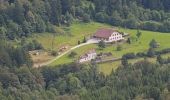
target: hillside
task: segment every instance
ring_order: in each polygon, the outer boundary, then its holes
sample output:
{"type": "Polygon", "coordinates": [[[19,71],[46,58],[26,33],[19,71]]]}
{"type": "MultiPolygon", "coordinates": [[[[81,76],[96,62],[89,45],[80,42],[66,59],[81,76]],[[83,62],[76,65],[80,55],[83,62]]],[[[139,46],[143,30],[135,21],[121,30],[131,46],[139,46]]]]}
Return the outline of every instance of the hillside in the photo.
{"type": "Polygon", "coordinates": [[[59,26],[64,25],[69,26],[73,21],[78,20],[85,22],[89,22],[91,20],[100,22],[104,23],[108,23],[115,26],[120,26],[130,28],[138,28],[148,30],[166,32],[170,32],[170,22],[169,20],[170,16],[169,9],[170,1],[168,0],[125,0],[96,0],[0,0],[0,28],[5,36],[9,39],[15,40],[22,37],[26,37],[30,36],[34,31],[39,33],[46,32],[54,33],[56,32],[53,26],[55,25],[59,26]]]}
{"type": "Polygon", "coordinates": [[[170,100],[170,0],[0,0],[0,100],[170,100]]]}
{"type": "MultiPolygon", "coordinates": [[[[145,31],[141,30],[142,35],[140,39],[136,42],[136,41],[131,44],[126,43],[121,45],[123,50],[119,51],[116,50],[117,46],[111,45],[108,46],[102,50],[100,50],[98,49],[98,45],[93,44],[86,46],[84,46],[72,51],[77,53],[76,57],[72,58],[69,57],[68,55],[69,55],[71,51],[64,56],[57,60],[51,64],[53,66],[61,64],[65,64],[68,63],[73,62],[79,58],[79,56],[83,55],[86,52],[91,49],[96,49],[98,53],[103,52],[108,53],[106,52],[110,52],[112,53],[114,57],[122,57],[124,54],[134,52],[134,53],[143,52],[147,52],[147,51],[149,47],[149,42],[153,39],[155,39],[159,44],[160,42],[160,47],[156,49],[159,50],[165,49],[170,47],[170,43],[169,45],[170,39],[170,34],[168,33],[155,32],[149,31],[145,31]]],[[[81,23],[76,23],[70,26],[71,34],[72,32],[77,35],[72,36],[72,38],[67,41],[67,39],[62,39],[66,41],[64,43],[64,41],[59,43],[58,41],[58,43],[62,45],[67,44],[73,46],[77,45],[77,41],[82,41],[84,36],[88,37],[89,36],[93,35],[95,32],[96,31],[102,27],[102,28],[106,27],[113,27],[106,24],[92,22],[90,23],[83,24],[81,23]],[[75,38],[79,36],[81,36],[81,38],[75,38]],[[82,30],[81,28],[83,28],[83,30],[82,30]],[[75,42],[70,42],[73,41],[75,42]],[[81,32],[83,31],[83,33],[81,32]],[[85,33],[87,34],[84,34],[85,33]]],[[[137,30],[135,29],[129,29],[119,28],[118,30],[122,32],[129,33],[132,38],[135,38],[137,33],[137,30]]],[[[48,46],[52,43],[47,43],[45,44],[41,41],[49,40],[50,38],[42,36],[40,36],[36,39],[41,43],[44,44],[44,47],[48,46]]],[[[108,68],[109,72],[111,72],[111,69],[117,66],[110,67],[109,63],[108,65],[104,64],[107,66],[102,66],[103,71],[100,72],[105,72],[104,68],[108,68]]],[[[56,37],[56,41],[60,39],[56,37]]],[[[118,66],[121,64],[115,64],[118,66]]],[[[57,41],[56,43],[56,48],[57,46],[57,41]]],[[[108,74],[110,73],[105,73],[108,74]]]]}

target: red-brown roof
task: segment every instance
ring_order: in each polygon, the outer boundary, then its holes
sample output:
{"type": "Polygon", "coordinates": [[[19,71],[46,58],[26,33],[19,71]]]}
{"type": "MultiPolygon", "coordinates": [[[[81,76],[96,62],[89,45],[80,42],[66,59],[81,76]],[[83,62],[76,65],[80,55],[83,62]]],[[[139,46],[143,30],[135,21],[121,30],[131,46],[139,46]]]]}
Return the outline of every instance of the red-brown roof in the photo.
{"type": "Polygon", "coordinates": [[[115,30],[111,29],[101,29],[97,31],[94,36],[100,38],[106,38],[106,39],[110,37],[111,36],[114,31],[115,33],[115,30]]]}

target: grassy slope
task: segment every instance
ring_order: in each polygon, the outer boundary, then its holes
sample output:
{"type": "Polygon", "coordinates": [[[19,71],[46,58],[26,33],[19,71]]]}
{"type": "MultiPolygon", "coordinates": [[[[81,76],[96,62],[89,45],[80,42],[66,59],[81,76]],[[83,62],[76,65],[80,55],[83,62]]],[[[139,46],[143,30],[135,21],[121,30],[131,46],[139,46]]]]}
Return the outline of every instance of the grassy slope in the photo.
{"type": "MultiPolygon", "coordinates": [[[[77,45],[78,41],[78,40],[82,41],[84,37],[85,36],[89,36],[94,33],[97,29],[104,27],[109,27],[109,25],[103,24],[93,22],[89,23],[75,23],[73,24],[69,27],[66,28],[70,31],[71,35],[59,35],[55,37],[55,43],[54,43],[56,51],[59,47],[60,47],[64,45],[68,45],[73,46],[77,45]]],[[[47,50],[50,49],[51,49],[53,35],[49,33],[44,33],[40,35],[39,34],[35,36],[35,39],[39,41],[47,50]]]]}
{"type": "MultiPolygon", "coordinates": [[[[114,46],[109,46],[102,51],[98,50],[96,51],[99,52],[112,52],[115,57],[121,57],[123,54],[131,52],[142,52],[147,51],[149,42],[153,39],[154,39],[161,44],[159,45],[161,45],[159,49],[167,48],[170,47],[170,34],[161,33],[157,32],[145,31],[140,31],[142,32],[142,36],[139,41],[133,43],[129,45],[130,44],[124,44],[122,45],[123,49],[122,51],[116,51],[116,47],[114,46]]],[[[81,23],[75,23],[69,27],[72,37],[68,36],[57,36],[55,40],[56,48],[57,48],[62,45],[67,44],[71,45],[72,46],[76,45],[78,40],[83,40],[84,36],[89,36],[93,34],[97,29],[105,27],[111,27],[111,26],[104,24],[92,22],[90,23],[85,23],[87,24],[81,23]]],[[[76,53],[78,54],[75,59],[72,59],[68,57],[68,54],[64,56],[58,60],[51,64],[52,65],[56,65],[68,63],[78,59],[79,56],[83,54],[90,49],[95,48],[95,49],[98,48],[96,45],[92,44],[92,45],[85,46],[75,50],[76,53]]],[[[116,66],[120,65],[120,62],[116,62],[114,63],[110,63],[100,64],[99,66],[99,70],[104,73],[107,74],[111,72],[111,69],[116,69],[116,66]]],[[[50,48],[51,43],[50,41],[51,39],[49,38],[52,38],[50,34],[45,34],[38,36],[37,40],[41,42],[47,49],[50,48]]],[[[119,30],[123,32],[130,33],[131,36],[135,36],[137,31],[135,30],[130,29],[126,29],[120,28],[119,30]]],[[[132,61],[133,63],[133,60],[132,61]]]]}
{"type": "Polygon", "coordinates": [[[62,57],[50,65],[52,66],[62,64],[66,64],[72,62],[76,60],[78,60],[79,56],[83,54],[89,50],[91,50],[91,48],[93,48],[97,45],[93,44],[89,44],[91,45],[87,45],[73,51],[77,53],[76,57],[74,58],[69,58],[68,56],[70,53],[67,54],[62,57]]]}
{"type": "MultiPolygon", "coordinates": [[[[115,70],[115,69],[121,65],[121,61],[115,61],[117,62],[112,62],[100,64],[99,67],[99,71],[104,73],[106,75],[110,74],[112,71],[111,69],[115,70]]],[[[139,61],[144,60],[144,58],[137,58],[139,59],[128,60],[129,63],[133,64],[139,61]]],[[[151,62],[155,62],[156,64],[156,57],[152,58],[147,58],[147,60],[151,62]]],[[[166,58],[170,57],[170,53],[162,55],[162,57],[168,59],[166,58]]]]}

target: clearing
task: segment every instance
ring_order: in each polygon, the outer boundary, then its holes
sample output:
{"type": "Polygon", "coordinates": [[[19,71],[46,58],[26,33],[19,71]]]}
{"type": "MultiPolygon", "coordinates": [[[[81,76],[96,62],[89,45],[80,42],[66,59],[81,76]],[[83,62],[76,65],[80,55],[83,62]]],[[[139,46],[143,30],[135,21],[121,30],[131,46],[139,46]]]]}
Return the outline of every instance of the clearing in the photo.
{"type": "MultiPolygon", "coordinates": [[[[106,49],[100,50],[99,50],[97,45],[95,44],[91,44],[84,46],[81,47],[74,50],[72,50],[78,54],[73,58],[68,57],[68,56],[71,51],[68,52],[63,56],[59,59],[56,60],[52,63],[49,65],[53,66],[61,64],[64,64],[72,62],[78,59],[78,57],[85,53],[86,52],[91,49],[96,49],[98,53],[103,52],[110,52],[112,53],[114,57],[120,57],[124,54],[132,52],[136,53],[139,52],[145,52],[148,50],[149,46],[150,45],[148,45],[151,40],[154,39],[159,43],[160,43],[160,47],[157,49],[159,50],[170,47],[170,33],[166,33],[147,31],[141,30],[142,34],[141,38],[136,41],[132,42],[132,44],[128,44],[126,43],[121,45],[123,49],[121,51],[117,51],[115,45],[110,45],[105,48],[106,49]]],[[[76,46],[78,41],[82,41],[84,37],[89,37],[93,35],[97,30],[98,29],[108,27],[112,27],[112,26],[105,24],[93,22],[89,23],[75,23],[71,25],[71,26],[67,28],[69,30],[70,34],[71,35],[60,35],[55,37],[55,50],[59,49],[60,47],[64,45],[68,45],[71,47],[76,46]]],[[[52,39],[53,35],[49,33],[45,33],[43,34],[39,34],[35,36],[36,40],[38,40],[47,50],[51,49],[52,39]]],[[[112,63],[109,63],[99,64],[99,69],[100,71],[105,73],[106,74],[110,73],[112,69],[116,69],[115,65],[116,66],[120,65],[120,62],[116,62],[112,63]]],[[[118,30],[122,32],[129,33],[132,38],[135,39],[136,37],[137,30],[135,29],[130,29],[118,28],[118,30]]]]}

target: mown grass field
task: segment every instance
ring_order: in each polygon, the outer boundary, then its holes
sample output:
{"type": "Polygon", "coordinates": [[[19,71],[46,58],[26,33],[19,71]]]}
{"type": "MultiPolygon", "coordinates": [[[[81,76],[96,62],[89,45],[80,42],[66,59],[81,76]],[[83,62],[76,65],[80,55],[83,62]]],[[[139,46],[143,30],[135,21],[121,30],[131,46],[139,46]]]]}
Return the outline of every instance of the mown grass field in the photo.
{"type": "MultiPolygon", "coordinates": [[[[98,69],[100,73],[101,72],[105,74],[105,75],[109,75],[112,71],[116,70],[121,64],[121,61],[117,61],[113,62],[109,62],[101,64],[98,65],[98,69]]],[[[144,58],[140,58],[136,59],[128,60],[128,64],[129,63],[133,64],[139,61],[144,60],[144,58]]],[[[148,60],[152,62],[156,62],[155,58],[148,58],[148,60]]]]}
{"type": "Polygon", "coordinates": [[[89,50],[90,50],[95,47],[97,46],[94,44],[89,44],[91,45],[87,45],[73,51],[77,53],[77,54],[74,58],[70,58],[69,55],[71,52],[65,55],[51,64],[51,66],[53,66],[57,65],[70,63],[74,61],[78,60],[79,56],[85,53],[89,50]]]}
{"type": "MultiPolygon", "coordinates": [[[[101,52],[112,52],[113,56],[116,57],[120,57],[124,54],[132,52],[136,53],[139,52],[145,52],[148,50],[149,46],[149,42],[153,39],[155,39],[159,44],[160,42],[160,47],[157,49],[159,50],[170,47],[170,33],[163,33],[157,32],[145,31],[141,30],[142,34],[141,38],[131,44],[127,44],[127,43],[121,45],[123,49],[120,51],[116,51],[116,46],[111,45],[102,50],[99,50],[97,45],[93,44],[82,47],[75,50],[73,51],[77,53],[77,55],[74,59],[68,57],[69,53],[66,55],[57,60],[53,63],[50,65],[52,66],[56,65],[69,63],[79,59],[77,58],[86,52],[91,49],[96,49],[98,53],[101,52]]],[[[56,36],[55,41],[55,45],[56,49],[63,45],[68,45],[73,46],[77,45],[77,41],[79,40],[82,41],[85,35],[86,37],[90,36],[95,33],[96,30],[101,28],[108,27],[113,27],[106,24],[96,23],[97,22],[92,22],[90,23],[75,23],[69,27],[68,27],[70,31],[71,35],[72,36],[66,35],[64,35],[56,36]]],[[[100,64],[99,67],[99,71],[104,72],[102,73],[108,74],[113,70],[111,69],[116,69],[120,64],[120,62],[115,62],[113,63],[108,63],[100,64]]],[[[43,44],[43,45],[46,49],[50,49],[52,40],[51,41],[52,35],[50,34],[43,34],[36,37],[36,38],[39,42],[43,44]]],[[[136,37],[137,30],[133,29],[130,29],[118,28],[119,31],[129,33],[131,37],[136,37]]],[[[133,59],[132,62],[135,62],[133,59]]]]}
{"type": "MultiPolygon", "coordinates": [[[[114,62],[109,62],[101,64],[99,64],[98,69],[98,70],[106,75],[109,75],[112,71],[113,69],[113,71],[121,65],[121,61],[116,61],[114,62]]],[[[133,64],[139,61],[144,60],[144,58],[138,58],[136,59],[128,60],[128,64],[129,63],[133,64]]],[[[152,58],[147,58],[148,61],[156,63],[156,57],[152,58]]],[[[162,55],[161,54],[162,58],[168,59],[166,58],[170,57],[170,53],[162,55]]]]}
{"type": "MultiPolygon", "coordinates": [[[[89,23],[80,23],[77,22],[73,23],[70,27],[61,27],[60,31],[64,31],[63,32],[65,34],[62,34],[55,36],[54,43],[54,49],[56,50],[63,46],[67,45],[72,46],[74,46],[78,44],[78,41],[83,41],[84,36],[85,37],[88,37],[92,35],[96,30],[104,27],[110,27],[109,25],[105,24],[97,23],[93,22],[89,23]],[[66,29],[68,30],[66,31],[63,30],[66,29]],[[61,28],[65,28],[64,29],[63,29],[61,28]]],[[[52,47],[52,43],[53,37],[54,37],[52,33],[43,33],[41,34],[36,34],[33,39],[35,39],[39,41],[43,46],[44,47],[46,48],[44,49],[50,50],[52,47]]]]}

